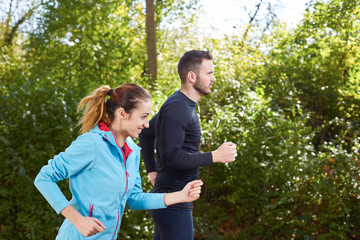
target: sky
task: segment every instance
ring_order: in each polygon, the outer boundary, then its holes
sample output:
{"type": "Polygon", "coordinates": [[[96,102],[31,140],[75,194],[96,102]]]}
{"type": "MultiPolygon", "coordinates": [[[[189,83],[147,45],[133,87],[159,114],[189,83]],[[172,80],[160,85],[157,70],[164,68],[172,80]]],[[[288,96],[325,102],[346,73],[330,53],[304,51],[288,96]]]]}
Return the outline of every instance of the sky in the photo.
{"type": "MultiPolygon", "coordinates": [[[[237,30],[232,26],[236,26],[239,28],[245,28],[250,19],[247,13],[249,12],[253,13],[255,11],[255,7],[261,0],[198,0],[202,6],[203,13],[200,14],[201,27],[204,32],[209,34],[209,37],[216,38],[222,38],[225,34],[230,35],[237,30]]],[[[305,11],[306,5],[310,0],[262,0],[262,3],[258,16],[265,15],[267,4],[270,3],[275,10],[277,16],[281,22],[286,22],[289,27],[293,27],[302,20],[302,16],[305,11]]],[[[22,3],[22,6],[29,6],[32,1],[38,2],[41,0],[21,0],[14,3],[22,3]]],[[[0,0],[0,8],[6,8],[6,4],[9,4],[10,0],[0,0]]],[[[0,12],[0,18],[5,16],[0,12]]]]}
{"type": "MultiPolygon", "coordinates": [[[[246,12],[250,12],[254,13],[256,4],[260,3],[260,0],[200,0],[200,4],[202,4],[204,13],[201,16],[202,25],[203,29],[209,32],[214,38],[220,37],[224,34],[230,35],[235,30],[233,26],[246,26],[250,19],[246,12]],[[246,10],[243,8],[246,7],[246,10]]],[[[299,23],[302,18],[303,13],[305,12],[306,4],[310,0],[263,0],[260,10],[257,16],[260,16],[261,13],[265,14],[268,1],[276,10],[277,16],[281,22],[286,22],[289,28],[294,27],[299,23]]]]}

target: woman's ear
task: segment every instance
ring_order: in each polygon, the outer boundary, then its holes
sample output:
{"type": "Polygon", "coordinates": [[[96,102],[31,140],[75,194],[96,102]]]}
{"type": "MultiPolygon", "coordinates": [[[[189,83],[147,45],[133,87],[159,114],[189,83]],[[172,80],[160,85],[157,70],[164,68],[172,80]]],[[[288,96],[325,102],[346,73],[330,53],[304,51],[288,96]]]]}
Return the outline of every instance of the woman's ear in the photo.
{"type": "Polygon", "coordinates": [[[126,113],[124,108],[121,107],[117,109],[115,113],[116,117],[118,117],[120,119],[125,119],[127,115],[127,113],[126,113]]]}

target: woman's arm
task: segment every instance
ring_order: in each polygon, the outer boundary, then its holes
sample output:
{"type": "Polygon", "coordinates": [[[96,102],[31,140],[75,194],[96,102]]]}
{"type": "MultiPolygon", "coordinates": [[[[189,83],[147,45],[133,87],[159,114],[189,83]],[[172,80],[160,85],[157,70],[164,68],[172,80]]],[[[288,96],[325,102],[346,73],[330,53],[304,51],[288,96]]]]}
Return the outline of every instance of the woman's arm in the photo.
{"type": "Polygon", "coordinates": [[[82,216],[81,214],[70,205],[66,206],[61,212],[61,214],[65,217],[77,228],[80,233],[86,237],[94,235],[98,233],[99,232],[103,232],[106,228],[102,222],[95,218],[82,216]]]}
{"type": "Polygon", "coordinates": [[[96,145],[91,135],[85,134],[80,136],[63,152],[57,155],[52,159],[48,161],[48,164],[43,167],[38,174],[34,182],[35,185],[44,197],[58,214],[66,207],[70,204],[61,191],[57,184],[58,181],[66,179],[79,172],[87,170],[93,167],[95,156],[95,151],[96,145]]]}
{"type": "Polygon", "coordinates": [[[201,187],[204,183],[200,180],[194,180],[196,181],[189,182],[181,191],[170,193],[165,194],[164,198],[164,202],[166,206],[167,206],[183,202],[191,202],[197,200],[200,196],[201,191],[201,187]]]}
{"type": "MultiPolygon", "coordinates": [[[[139,170],[136,172],[136,176],[135,184],[132,190],[132,193],[127,200],[127,204],[129,205],[131,209],[136,210],[154,209],[165,208],[170,205],[182,202],[189,202],[197,200],[199,198],[201,190],[203,183],[201,180],[197,180],[190,182],[180,191],[172,193],[144,193],[141,187],[141,178],[139,170]]],[[[140,155],[137,159],[138,162],[137,167],[139,167],[140,155]]]]}
{"type": "Polygon", "coordinates": [[[197,200],[200,196],[201,191],[201,187],[204,183],[200,180],[196,180],[188,183],[183,189],[183,190],[171,193],[146,193],[142,192],[142,189],[139,189],[132,194],[127,201],[128,205],[134,210],[139,210],[154,209],[165,208],[170,205],[183,202],[191,202],[197,200]]]}

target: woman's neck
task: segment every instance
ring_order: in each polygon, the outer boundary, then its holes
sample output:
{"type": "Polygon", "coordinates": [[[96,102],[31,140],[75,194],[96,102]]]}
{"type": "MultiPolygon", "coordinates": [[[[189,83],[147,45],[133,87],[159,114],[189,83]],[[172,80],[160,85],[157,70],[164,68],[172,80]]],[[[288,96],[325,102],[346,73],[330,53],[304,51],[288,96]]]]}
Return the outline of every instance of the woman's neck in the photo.
{"type": "Polygon", "coordinates": [[[120,147],[124,146],[124,144],[126,139],[127,138],[123,136],[123,135],[119,130],[115,129],[110,125],[109,127],[110,131],[112,131],[114,133],[117,143],[119,146],[120,147]]]}

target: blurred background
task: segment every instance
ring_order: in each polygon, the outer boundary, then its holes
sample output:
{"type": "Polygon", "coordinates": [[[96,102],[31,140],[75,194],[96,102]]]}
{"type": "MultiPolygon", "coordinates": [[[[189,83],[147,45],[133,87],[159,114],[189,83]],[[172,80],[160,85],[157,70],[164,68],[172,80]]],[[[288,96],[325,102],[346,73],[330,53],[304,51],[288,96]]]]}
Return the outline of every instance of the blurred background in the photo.
{"type": "MultiPolygon", "coordinates": [[[[205,183],[200,200],[196,202],[194,210],[195,239],[360,239],[360,134],[359,108],[360,104],[360,0],[311,0],[305,1],[273,0],[229,0],[225,1],[185,0],[1,0],[0,6],[0,239],[54,239],[63,219],[59,217],[33,185],[34,179],[42,166],[56,154],[64,150],[78,135],[76,106],[80,99],[104,83],[114,87],[126,82],[136,83],[150,90],[154,102],[153,113],[157,112],[165,99],[181,86],[176,69],[179,58],[187,51],[193,49],[210,50],[214,56],[216,82],[210,95],[202,98],[197,107],[200,116],[203,133],[200,152],[216,149],[223,141],[231,141],[237,144],[238,156],[234,163],[200,168],[200,177],[205,183]]],[[[134,211],[126,209],[118,239],[152,239],[153,226],[148,211],[134,211]]],[[[151,185],[142,164],[143,189],[150,192],[151,185]]],[[[68,181],[63,181],[58,184],[70,199],[68,181]]]]}

